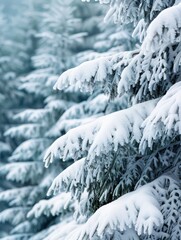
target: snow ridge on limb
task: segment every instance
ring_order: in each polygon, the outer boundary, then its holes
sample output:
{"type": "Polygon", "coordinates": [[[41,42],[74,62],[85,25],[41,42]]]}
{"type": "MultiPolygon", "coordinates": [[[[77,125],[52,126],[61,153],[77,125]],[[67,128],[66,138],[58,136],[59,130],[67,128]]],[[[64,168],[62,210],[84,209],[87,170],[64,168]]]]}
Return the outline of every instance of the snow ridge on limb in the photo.
{"type": "Polygon", "coordinates": [[[118,84],[118,95],[121,95],[127,92],[133,103],[136,103],[148,100],[153,98],[157,98],[163,96],[169,89],[174,83],[180,81],[180,71],[181,67],[180,60],[180,56],[181,44],[177,42],[176,44],[164,45],[155,53],[151,52],[145,54],[142,52],[133,57],[128,66],[125,67],[121,74],[119,83],[118,84]]]}
{"type": "Polygon", "coordinates": [[[7,130],[4,135],[12,138],[18,137],[17,138],[29,139],[30,138],[37,138],[42,134],[43,134],[46,128],[46,126],[39,123],[26,123],[28,124],[23,124],[19,126],[12,127],[7,130]]]}
{"type": "Polygon", "coordinates": [[[2,211],[1,210],[0,217],[0,222],[3,223],[7,223],[5,222],[11,223],[11,224],[16,226],[18,224],[26,220],[26,215],[27,213],[30,209],[30,207],[11,207],[13,208],[6,209],[2,211]]]}
{"type": "Polygon", "coordinates": [[[55,195],[58,193],[65,191],[67,191],[68,187],[70,189],[74,189],[75,192],[77,187],[77,182],[82,178],[83,170],[86,158],[82,158],[74,163],[68,167],[57,176],[53,181],[53,182],[50,187],[47,194],[49,197],[52,193],[55,195]]]}
{"type": "Polygon", "coordinates": [[[58,215],[63,212],[69,210],[67,209],[71,207],[71,194],[69,193],[62,193],[58,195],[57,196],[47,200],[42,200],[35,204],[32,209],[28,212],[27,217],[30,218],[34,218],[32,217],[38,218],[42,216],[43,215],[50,216],[50,215],[54,216],[58,215]]]}
{"type": "Polygon", "coordinates": [[[111,236],[114,231],[126,232],[128,228],[133,228],[139,236],[143,234],[147,234],[149,235],[154,234],[154,229],[157,227],[161,228],[164,222],[158,197],[157,189],[159,190],[160,186],[158,185],[163,183],[165,177],[162,177],[134,191],[126,194],[122,196],[116,200],[110,203],[99,208],[79,230],[78,237],[74,239],[76,240],[91,239],[96,236],[100,239],[104,239],[104,235],[108,232],[111,236]],[[142,201],[139,201],[141,197],[142,201]]]}
{"type": "MultiPolygon", "coordinates": [[[[70,234],[67,239],[77,240],[90,239],[107,239],[105,236],[109,233],[112,237],[116,231],[121,232],[125,238],[122,239],[141,239],[137,236],[143,236],[143,240],[145,235],[150,235],[155,237],[162,236],[167,236],[167,238],[170,233],[164,232],[164,224],[173,225],[175,224],[175,220],[178,220],[180,211],[179,206],[180,202],[178,197],[181,196],[178,185],[174,179],[167,175],[164,175],[150,183],[132,192],[127,193],[116,200],[108,204],[103,206],[96,211],[88,220],[85,224],[81,226],[70,234]],[[173,206],[176,217],[172,216],[173,212],[170,211],[173,206]],[[170,199],[166,199],[169,194],[171,197],[170,199]],[[133,238],[129,237],[131,232],[132,237],[133,238]]],[[[173,236],[177,236],[175,232],[173,231],[173,236]]]]}
{"type": "MultiPolygon", "coordinates": [[[[152,98],[156,98],[164,95],[168,90],[175,82],[180,81],[180,54],[181,46],[180,42],[181,36],[181,22],[180,18],[181,10],[181,3],[172,7],[166,9],[161,12],[150,24],[147,30],[147,34],[145,38],[141,47],[140,53],[136,55],[124,69],[122,72],[118,86],[118,94],[120,95],[124,93],[125,91],[129,93],[133,102],[141,102],[152,98]]],[[[145,23],[143,19],[141,21],[145,23]]]]}
{"type": "MultiPolygon", "coordinates": [[[[144,16],[145,19],[148,23],[152,21],[158,14],[158,12],[160,12],[166,8],[175,4],[176,0],[163,0],[165,1],[157,0],[147,0],[149,1],[141,0],[138,1],[134,0],[93,0],[95,1],[99,1],[100,4],[105,4],[109,5],[109,10],[108,10],[104,20],[107,22],[112,20],[116,23],[118,22],[125,23],[123,24],[132,22],[136,23],[140,20],[140,16],[144,16]]],[[[92,0],[82,0],[83,2],[87,1],[88,2],[92,0]]]]}
{"type": "Polygon", "coordinates": [[[42,157],[41,155],[47,147],[51,144],[51,140],[43,138],[38,138],[34,139],[31,139],[27,140],[19,145],[14,151],[10,157],[7,159],[12,162],[15,161],[19,162],[22,161],[26,161],[32,159],[36,159],[36,160],[42,157]]]}
{"type": "Polygon", "coordinates": [[[174,84],[157,104],[153,111],[151,113],[145,120],[142,125],[144,129],[143,134],[143,136],[140,143],[140,151],[144,153],[146,146],[152,148],[154,142],[158,139],[159,142],[161,138],[163,144],[165,144],[165,140],[177,136],[181,134],[181,101],[180,97],[181,93],[181,82],[177,82],[179,83],[174,84]]]}
{"type": "Polygon", "coordinates": [[[6,179],[12,181],[23,183],[31,182],[32,183],[37,182],[39,177],[42,173],[43,172],[42,163],[40,162],[35,162],[29,161],[31,162],[21,162],[9,163],[4,166],[1,166],[0,169],[0,176],[6,176],[6,179]]]}
{"type": "Polygon", "coordinates": [[[61,75],[54,86],[54,90],[62,90],[70,86],[74,86],[84,92],[91,92],[102,89],[106,93],[110,95],[117,96],[117,85],[119,81],[120,74],[124,67],[127,66],[130,61],[135,53],[135,51],[131,51],[129,52],[125,52],[117,54],[110,56],[101,57],[94,60],[89,61],[85,62],[78,66],[74,68],[68,70],[61,75]]]}
{"type": "Polygon", "coordinates": [[[49,148],[46,153],[44,158],[45,166],[48,167],[50,163],[52,163],[54,158],[58,157],[64,160],[71,158],[74,159],[79,158],[83,155],[88,154],[88,160],[94,159],[96,155],[97,156],[101,155],[101,152],[106,153],[112,150],[116,152],[119,146],[123,146],[131,141],[132,142],[139,142],[141,135],[141,124],[151,112],[157,103],[158,99],[135,105],[130,108],[113,113],[99,118],[91,123],[85,124],[76,128],[72,129],[66,134],[55,141],[49,148]]]}
{"type": "Polygon", "coordinates": [[[141,48],[143,53],[152,52],[154,52],[159,49],[161,43],[162,44],[172,44],[176,42],[180,42],[181,38],[181,21],[180,17],[181,13],[181,4],[180,4],[173,6],[164,10],[152,21],[147,30],[147,35],[144,40],[141,48]]]}

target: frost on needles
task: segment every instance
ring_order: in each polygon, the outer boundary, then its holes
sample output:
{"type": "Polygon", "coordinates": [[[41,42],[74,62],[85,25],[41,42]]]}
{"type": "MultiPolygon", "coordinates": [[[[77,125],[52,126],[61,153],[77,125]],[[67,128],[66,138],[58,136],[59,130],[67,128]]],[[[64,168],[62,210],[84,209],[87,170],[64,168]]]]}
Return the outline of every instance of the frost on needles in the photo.
{"type": "Polygon", "coordinates": [[[48,195],[70,192],[73,199],[78,200],[79,210],[76,214],[77,219],[85,219],[67,236],[67,240],[102,239],[180,239],[181,233],[180,225],[181,217],[181,163],[180,159],[181,147],[180,134],[181,128],[180,121],[181,117],[180,104],[180,79],[181,73],[180,62],[181,46],[180,42],[181,34],[181,4],[177,1],[133,1],[113,0],[107,1],[98,1],[110,6],[105,19],[108,20],[112,19],[116,22],[133,22],[137,26],[133,34],[138,35],[142,31],[141,37],[143,41],[140,48],[133,51],[114,54],[89,61],[67,71],[60,76],[54,87],[55,89],[62,90],[72,85],[83,91],[93,92],[98,90],[108,94],[111,99],[120,96],[127,95],[127,104],[124,109],[104,116],[98,116],[90,121],[70,130],[64,135],[58,138],[47,150],[44,160],[46,168],[57,158],[66,161],[72,159],[76,161],[56,177],[48,191],[48,195]]]}

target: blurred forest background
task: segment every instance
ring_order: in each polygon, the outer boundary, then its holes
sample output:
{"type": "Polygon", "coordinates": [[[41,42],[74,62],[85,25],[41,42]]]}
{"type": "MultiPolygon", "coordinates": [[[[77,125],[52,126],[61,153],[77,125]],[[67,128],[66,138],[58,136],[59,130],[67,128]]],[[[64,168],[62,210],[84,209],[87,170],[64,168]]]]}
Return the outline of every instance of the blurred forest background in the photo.
{"type": "Polygon", "coordinates": [[[71,160],[65,163],[58,162],[47,170],[44,166],[42,159],[47,147],[58,137],[64,134],[70,129],[94,118],[119,109],[119,102],[108,103],[108,96],[103,96],[100,91],[95,93],[91,96],[79,92],[76,87],[70,88],[66,91],[62,92],[53,91],[53,86],[61,73],[68,69],[88,60],[91,60],[99,56],[104,56],[122,50],[131,50],[135,44],[131,38],[132,25],[127,26],[126,30],[117,25],[111,24],[103,24],[103,17],[106,10],[96,2],[84,3],[79,0],[30,0],[26,1],[20,0],[0,0],[0,113],[0,222],[0,239],[33,239],[64,239],[65,235],[76,226],[71,213],[75,211],[76,207],[69,194],[59,195],[50,199],[45,195],[52,181],[58,173],[72,163],[71,160]],[[47,237],[57,231],[59,236],[47,237]]]}

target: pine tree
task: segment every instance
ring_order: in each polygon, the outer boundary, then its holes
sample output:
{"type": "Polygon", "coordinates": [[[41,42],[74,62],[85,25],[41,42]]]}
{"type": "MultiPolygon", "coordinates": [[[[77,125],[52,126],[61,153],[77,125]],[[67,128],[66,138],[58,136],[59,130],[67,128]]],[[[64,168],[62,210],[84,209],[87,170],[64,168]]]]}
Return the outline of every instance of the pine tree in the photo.
{"type": "MultiPolygon", "coordinates": [[[[30,8],[30,3],[27,4],[15,10],[15,14],[12,19],[10,15],[7,16],[7,21],[3,23],[2,29],[5,29],[5,33],[4,38],[1,44],[2,45],[1,60],[2,58],[1,77],[2,91],[4,95],[4,101],[1,102],[1,111],[5,113],[0,115],[6,117],[4,121],[6,124],[2,131],[2,137],[9,146],[10,150],[14,150],[20,142],[19,135],[16,139],[9,136],[8,132],[11,128],[14,129],[17,124],[14,120],[14,115],[18,113],[20,109],[30,104],[32,99],[30,95],[28,99],[24,92],[19,89],[21,78],[28,72],[32,70],[31,57],[33,53],[36,43],[34,36],[36,29],[34,18],[32,14],[32,9],[30,8]]],[[[0,236],[6,239],[25,239],[29,238],[30,234],[24,234],[16,229],[14,230],[15,226],[19,225],[22,221],[26,219],[26,213],[29,208],[25,203],[32,187],[26,188],[26,186],[22,192],[19,183],[23,179],[23,175],[25,176],[27,170],[23,168],[25,163],[22,164],[18,163],[19,159],[15,162],[13,162],[13,158],[6,154],[3,158],[5,164],[1,165],[0,170],[1,179],[5,179],[0,183],[3,188],[0,194],[0,202],[1,207],[0,218],[1,227],[0,236]]],[[[28,225],[25,221],[24,228],[28,229],[28,225]]],[[[30,181],[30,176],[27,176],[26,180],[30,181]]]]}
{"type": "MultiPolygon", "coordinates": [[[[136,27],[133,35],[140,37],[141,44],[140,48],[130,51],[107,56],[83,63],[79,66],[63,73],[55,84],[54,89],[63,90],[73,85],[82,90],[90,92],[101,90],[112,98],[126,95],[127,102],[125,109],[100,117],[88,123],[72,129],[55,141],[46,152],[45,163],[47,167],[57,158],[66,161],[72,158],[75,162],[56,177],[47,194],[66,192],[71,192],[72,196],[77,202],[77,218],[85,221],[65,238],[69,240],[84,239],[180,239],[181,231],[180,227],[181,207],[180,142],[180,103],[179,99],[180,89],[180,54],[181,4],[177,1],[120,1],[99,1],[110,5],[108,12],[105,19],[123,23],[134,23],[136,27]]],[[[52,234],[52,239],[57,239],[52,234]]]]}
{"type": "MultiPolygon", "coordinates": [[[[32,58],[34,70],[30,69],[31,73],[21,79],[21,86],[18,88],[25,94],[23,100],[27,104],[26,98],[30,98],[32,102],[22,107],[31,106],[23,111],[19,110],[13,117],[16,126],[8,129],[5,133],[6,136],[12,139],[16,146],[12,155],[9,159],[10,163],[1,168],[1,174],[6,177],[7,181],[15,182],[14,187],[5,191],[0,194],[0,200],[8,202],[10,207],[0,213],[1,222],[10,222],[13,226],[9,235],[10,239],[28,239],[36,232],[56,221],[56,215],[61,211],[62,207],[58,205],[56,211],[46,212],[47,217],[42,213],[40,217],[34,218],[32,212],[28,213],[36,202],[44,198],[48,187],[53,179],[58,173],[55,168],[45,173],[43,166],[42,159],[44,151],[52,142],[55,138],[47,133],[49,128],[54,125],[63,112],[77,102],[82,100],[82,94],[71,93],[71,90],[60,95],[52,92],[52,87],[58,77],[59,74],[75,64],[73,56],[79,51],[80,44],[85,33],[79,33],[79,28],[80,20],[74,17],[74,10],[73,1],[53,1],[48,6],[44,5],[43,13],[36,12],[35,16],[41,17],[40,26],[40,31],[37,35],[39,40],[37,46],[36,53],[32,58]],[[11,218],[12,214],[16,214],[16,218],[11,218]]],[[[68,165],[66,164],[57,165],[57,169],[62,170],[68,165]]]]}

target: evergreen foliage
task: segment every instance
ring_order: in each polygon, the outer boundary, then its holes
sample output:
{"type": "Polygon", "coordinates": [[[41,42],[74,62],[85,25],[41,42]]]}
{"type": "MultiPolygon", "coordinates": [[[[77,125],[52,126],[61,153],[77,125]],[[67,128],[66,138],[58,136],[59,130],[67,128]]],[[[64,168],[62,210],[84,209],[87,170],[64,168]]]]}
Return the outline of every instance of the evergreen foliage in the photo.
{"type": "Polygon", "coordinates": [[[105,56],[85,63],[62,74],[53,88],[61,90],[73,84],[81,90],[91,92],[101,89],[112,97],[127,95],[127,105],[125,109],[102,117],[68,131],[65,135],[57,139],[47,151],[44,160],[47,167],[56,157],[63,160],[74,159],[74,163],[55,178],[47,194],[59,194],[64,191],[71,192],[73,197],[80,202],[80,214],[87,218],[85,223],[68,235],[67,239],[179,239],[181,234],[180,227],[180,217],[181,213],[180,204],[181,195],[180,156],[180,130],[179,97],[178,99],[180,72],[179,58],[180,48],[180,4],[172,1],[113,1],[99,1],[111,5],[104,20],[113,19],[117,22],[138,24],[133,34],[138,36],[142,32],[140,41],[143,41],[140,48],[129,52],[125,52],[110,56],[105,56]],[[82,206],[81,198],[86,193],[86,204],[82,206]]]}
{"type": "Polygon", "coordinates": [[[0,117],[0,175],[2,179],[0,189],[0,240],[23,240],[99,240],[164,239],[179,240],[181,235],[181,178],[180,141],[181,127],[180,94],[181,90],[180,77],[181,2],[174,0],[165,1],[157,0],[102,0],[82,2],[78,0],[68,0],[36,1],[32,0],[15,11],[17,15],[12,22],[0,13],[0,23],[1,31],[0,42],[3,47],[0,51],[0,105],[2,113],[0,117]]]}

